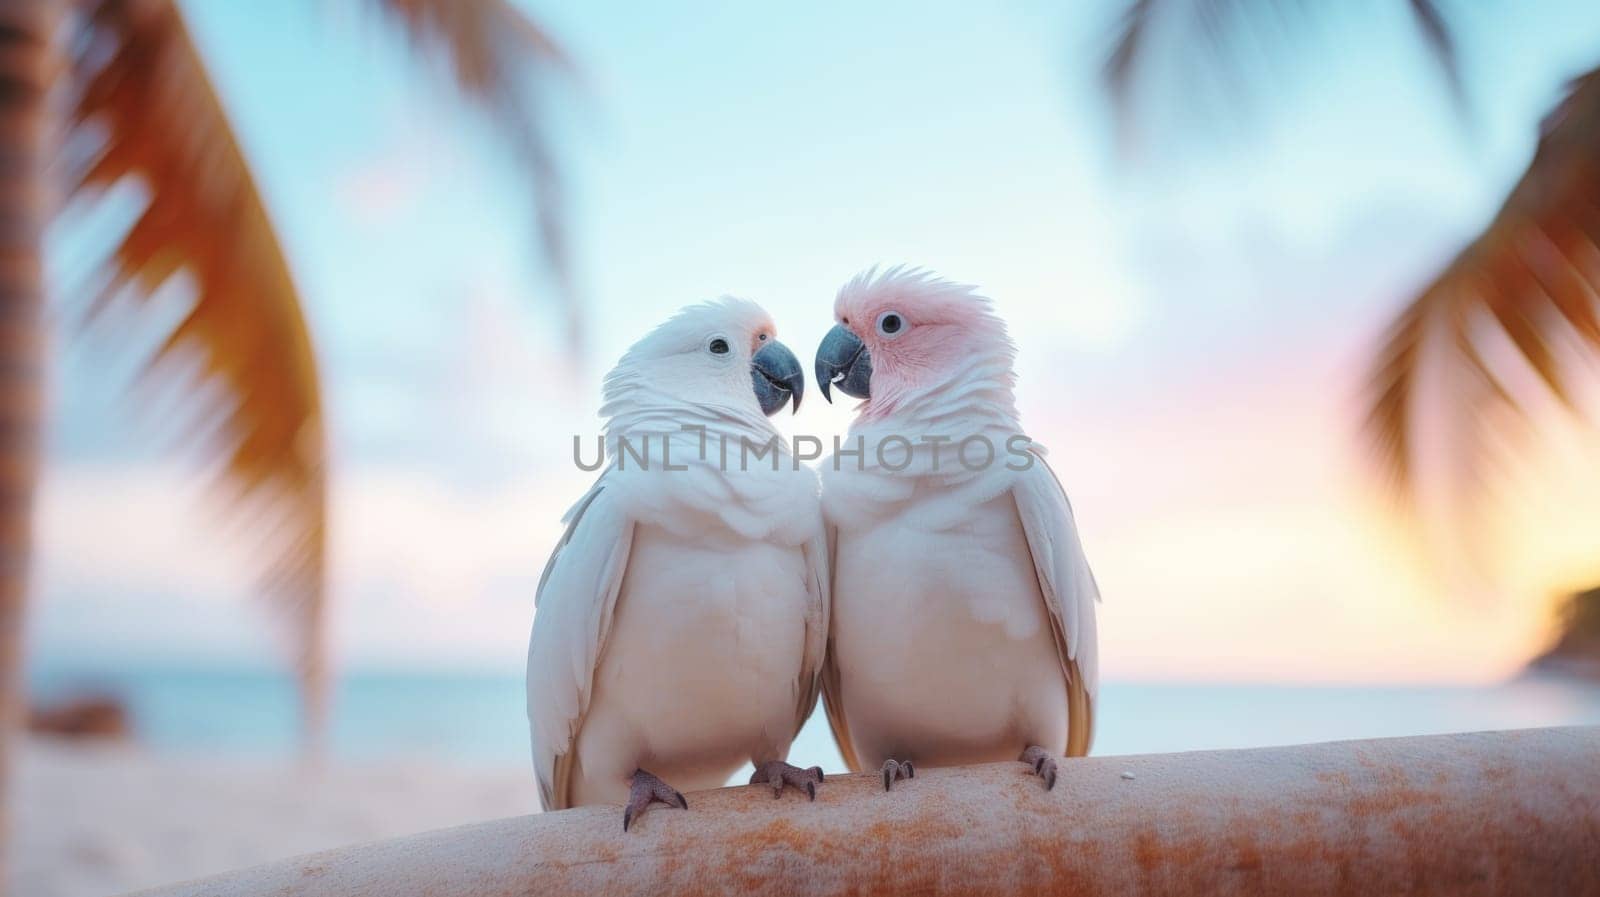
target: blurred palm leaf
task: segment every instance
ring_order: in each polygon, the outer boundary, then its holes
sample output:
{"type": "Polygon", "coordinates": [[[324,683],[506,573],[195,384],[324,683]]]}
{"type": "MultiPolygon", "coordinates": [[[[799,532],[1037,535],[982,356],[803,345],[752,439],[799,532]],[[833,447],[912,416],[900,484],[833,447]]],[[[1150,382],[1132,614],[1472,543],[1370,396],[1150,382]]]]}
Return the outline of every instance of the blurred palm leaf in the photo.
{"type": "Polygon", "coordinates": [[[87,6],[72,60],[79,89],[68,117],[67,147],[80,162],[69,174],[68,191],[77,199],[93,200],[124,181],[136,181],[149,199],[103,264],[99,294],[88,308],[87,321],[101,320],[114,308],[126,314],[155,308],[155,293],[180,271],[192,279],[192,304],[151,355],[141,378],[183,391],[200,410],[190,415],[201,450],[219,458],[225,485],[259,515],[267,555],[266,592],[286,613],[292,625],[312,733],[320,727],[326,674],[324,656],[326,521],[325,442],[317,364],[296,288],[250,172],[177,8],[165,0],[100,0],[87,6]]]}
{"type": "Polygon", "coordinates": [[[579,354],[585,342],[582,313],[571,272],[566,225],[565,194],[545,126],[545,112],[539,88],[549,82],[571,78],[574,69],[565,53],[547,33],[505,0],[371,0],[400,22],[420,49],[445,61],[462,92],[479,106],[517,158],[530,180],[542,253],[564,306],[569,349],[579,354]]]}
{"type": "Polygon", "coordinates": [[[1466,469],[1481,486],[1489,460],[1486,427],[1504,423],[1506,416],[1521,416],[1531,395],[1514,387],[1520,370],[1531,370],[1544,390],[1564,407],[1578,412],[1573,385],[1579,360],[1600,352],[1600,324],[1596,304],[1600,279],[1600,69],[1576,79],[1566,98],[1548,118],[1533,160],[1486,230],[1414,299],[1388,331],[1368,382],[1372,394],[1366,423],[1383,467],[1404,495],[1415,483],[1417,472],[1414,432],[1420,413],[1419,381],[1434,364],[1460,406],[1452,418],[1470,429],[1455,440],[1466,469]],[[1491,340],[1499,334],[1515,351],[1495,353],[1491,340]]]}
{"type": "MultiPolygon", "coordinates": [[[[1313,3],[1308,0],[1130,0],[1119,19],[1102,74],[1111,98],[1124,148],[1133,143],[1136,83],[1155,57],[1170,55],[1155,47],[1159,31],[1166,26],[1176,30],[1180,39],[1176,49],[1179,54],[1195,53],[1201,66],[1227,75],[1236,100],[1247,86],[1235,68],[1245,47],[1264,57],[1292,42],[1286,39],[1305,32],[1316,17],[1347,6],[1313,3]]],[[[1466,96],[1449,21],[1436,0],[1390,0],[1406,5],[1427,47],[1441,69],[1459,112],[1467,113],[1466,96]]]]}
{"type": "MultiPolygon", "coordinates": [[[[1436,377],[1451,407],[1443,409],[1445,445],[1470,497],[1479,494],[1522,427],[1540,390],[1569,410],[1580,411],[1573,386],[1581,363],[1600,353],[1600,326],[1595,309],[1600,276],[1600,68],[1574,81],[1567,96],[1547,119],[1533,160],[1486,230],[1457,256],[1391,323],[1366,379],[1369,393],[1365,424],[1381,468],[1397,495],[1414,506],[1421,450],[1417,435],[1431,404],[1423,398],[1422,381],[1436,377]]],[[[1124,129],[1134,106],[1133,86],[1148,55],[1150,34],[1162,17],[1186,10],[1202,25],[1206,40],[1192,40],[1213,64],[1227,65],[1240,52],[1237,30],[1270,13],[1279,22],[1304,24],[1315,5],[1291,0],[1134,0],[1127,7],[1104,70],[1106,85],[1124,129]]],[[[1465,103],[1450,20],[1433,0],[1405,0],[1429,50],[1447,76],[1456,102],[1465,103]]]]}
{"type": "MultiPolygon", "coordinates": [[[[326,449],[317,362],[295,284],[249,168],[174,0],[84,0],[71,49],[74,88],[64,142],[70,198],[91,202],[132,181],[148,199],[97,273],[98,292],[87,305],[85,323],[105,322],[122,330],[161,323],[159,291],[181,274],[190,280],[192,303],[160,341],[141,372],[141,382],[179,394],[195,447],[220,461],[221,482],[235,509],[247,512],[267,560],[263,591],[289,617],[312,739],[320,734],[325,706],[326,530],[326,449]]],[[[401,24],[421,48],[446,60],[455,86],[485,112],[529,173],[537,208],[541,247],[564,297],[574,352],[581,343],[581,320],[571,293],[560,179],[545,135],[536,91],[542,78],[571,71],[566,57],[545,34],[504,0],[374,0],[401,24]]]]}

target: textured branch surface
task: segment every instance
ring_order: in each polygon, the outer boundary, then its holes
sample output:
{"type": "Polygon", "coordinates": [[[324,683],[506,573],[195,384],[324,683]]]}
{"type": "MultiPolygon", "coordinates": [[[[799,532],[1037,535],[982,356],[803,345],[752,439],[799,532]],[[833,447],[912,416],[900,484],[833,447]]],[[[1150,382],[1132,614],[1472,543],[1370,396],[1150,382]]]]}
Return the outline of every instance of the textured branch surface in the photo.
{"type": "Polygon", "coordinates": [[[798,795],[775,801],[766,786],[734,787],[689,796],[689,811],[655,808],[625,836],[617,807],[592,807],[492,822],[316,854],[153,892],[149,896],[501,897],[573,893],[616,894],[1274,894],[1600,895],[1600,728],[1588,727],[1361,741],[1278,748],[1064,761],[1056,789],[1047,793],[1022,763],[924,770],[886,795],[876,775],[829,778],[811,804],[798,795]]]}

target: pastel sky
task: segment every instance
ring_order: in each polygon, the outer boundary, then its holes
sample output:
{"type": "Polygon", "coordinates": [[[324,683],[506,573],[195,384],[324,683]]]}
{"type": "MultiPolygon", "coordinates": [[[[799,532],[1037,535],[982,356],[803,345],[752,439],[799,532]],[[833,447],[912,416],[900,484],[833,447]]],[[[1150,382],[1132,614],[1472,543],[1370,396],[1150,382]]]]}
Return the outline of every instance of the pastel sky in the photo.
{"type": "MultiPolygon", "coordinates": [[[[1502,576],[1490,589],[1417,566],[1369,480],[1354,431],[1361,368],[1386,317],[1488,219],[1530,156],[1537,124],[1567,78],[1600,61],[1600,10],[1580,1],[1492,6],[1462,18],[1462,50],[1473,114],[1458,118],[1400,3],[1389,16],[1330,15],[1264,65],[1250,112],[1214,102],[1217,86],[1174,57],[1148,86],[1142,157],[1119,162],[1097,77],[1115,7],[1077,3],[687,4],[528,3],[581,65],[582,80],[557,106],[557,126],[573,177],[575,243],[591,347],[576,372],[534,246],[522,181],[473,116],[460,114],[384,22],[357,4],[184,2],[302,284],[326,377],[333,452],[333,579],[337,652],[344,666],[515,668],[522,663],[535,583],[563,511],[589,479],[570,464],[572,434],[595,432],[599,377],[626,345],[680,305],[730,292],[762,301],[797,354],[807,359],[829,325],[833,290],[864,266],[908,261],[981,286],[998,304],[1019,344],[1022,416],[1067,483],[1103,593],[1101,653],[1105,677],[1308,681],[1485,680],[1508,674],[1542,639],[1551,596],[1600,577],[1592,439],[1567,429],[1505,518],[1502,576]]],[[[122,401],[126,364],[109,337],[59,335],[32,648],[39,663],[272,661],[271,617],[251,601],[250,561],[206,494],[200,469],[122,401]]],[[[780,426],[828,438],[845,430],[849,410],[814,400],[780,426]]]]}

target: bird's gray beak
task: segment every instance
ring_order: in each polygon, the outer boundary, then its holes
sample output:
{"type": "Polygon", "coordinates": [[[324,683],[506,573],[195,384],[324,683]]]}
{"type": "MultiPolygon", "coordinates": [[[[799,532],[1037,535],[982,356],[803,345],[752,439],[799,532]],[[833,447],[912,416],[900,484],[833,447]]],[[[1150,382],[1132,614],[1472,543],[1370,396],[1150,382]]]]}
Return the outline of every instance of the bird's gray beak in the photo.
{"type": "Polygon", "coordinates": [[[770,416],[780,410],[792,397],[793,409],[797,411],[802,398],[804,382],[803,370],[796,356],[781,343],[770,339],[752,358],[751,371],[753,389],[764,414],[770,416]]]}
{"type": "Polygon", "coordinates": [[[872,367],[870,354],[860,339],[843,325],[836,325],[825,337],[818,349],[815,364],[816,379],[825,399],[831,403],[830,385],[836,385],[843,394],[864,400],[869,397],[872,367]]]}

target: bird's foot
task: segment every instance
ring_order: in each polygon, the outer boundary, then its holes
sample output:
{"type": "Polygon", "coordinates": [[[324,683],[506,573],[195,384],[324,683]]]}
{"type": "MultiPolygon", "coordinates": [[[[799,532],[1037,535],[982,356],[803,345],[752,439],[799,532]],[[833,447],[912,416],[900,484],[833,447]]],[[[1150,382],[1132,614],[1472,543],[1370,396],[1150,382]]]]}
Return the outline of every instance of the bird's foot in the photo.
{"type": "Polygon", "coordinates": [[[629,800],[624,813],[623,826],[624,832],[628,831],[632,823],[640,817],[652,803],[658,802],[688,810],[688,804],[683,795],[656,776],[642,769],[637,769],[632,775],[629,800]]]}
{"type": "Polygon", "coordinates": [[[820,766],[802,769],[780,760],[774,760],[758,765],[750,778],[750,784],[766,783],[772,787],[774,799],[779,798],[785,785],[793,787],[806,793],[811,801],[815,801],[817,786],[824,781],[824,775],[820,766]]]}
{"type": "Polygon", "coordinates": [[[1034,773],[1043,779],[1047,790],[1052,790],[1056,782],[1057,776],[1057,761],[1049,752],[1038,746],[1030,746],[1020,755],[1019,760],[1030,765],[1034,773]]]}
{"type": "Polygon", "coordinates": [[[915,777],[915,769],[911,761],[897,761],[891,758],[885,761],[882,768],[882,774],[884,790],[889,791],[894,781],[901,779],[910,779],[915,777]]]}

